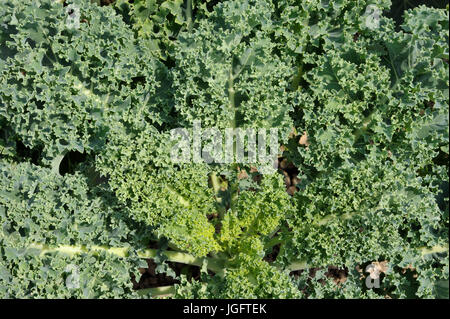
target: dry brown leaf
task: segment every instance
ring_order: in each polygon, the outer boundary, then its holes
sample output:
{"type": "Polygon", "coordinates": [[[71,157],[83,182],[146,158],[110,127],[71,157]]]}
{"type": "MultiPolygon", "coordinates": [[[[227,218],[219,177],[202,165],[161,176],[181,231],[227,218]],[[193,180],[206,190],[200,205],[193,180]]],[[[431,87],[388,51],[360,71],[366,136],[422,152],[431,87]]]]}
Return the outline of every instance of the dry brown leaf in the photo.
{"type": "Polygon", "coordinates": [[[291,178],[292,185],[294,185],[294,186],[300,183],[300,179],[296,176],[298,175],[293,175],[291,178]]]}
{"type": "Polygon", "coordinates": [[[380,272],[386,273],[389,267],[388,265],[388,261],[384,261],[380,262],[376,262],[374,263],[376,267],[380,270],[380,272]]]}
{"type": "Polygon", "coordinates": [[[308,141],[308,136],[306,130],[303,135],[300,137],[299,144],[301,145],[308,146],[310,145],[308,141]]]}
{"type": "Polygon", "coordinates": [[[389,267],[388,268],[388,263],[387,261],[383,261],[381,262],[372,262],[372,267],[370,267],[366,270],[369,272],[371,278],[374,279],[378,279],[381,273],[386,273],[389,267]]]}
{"type": "Polygon", "coordinates": [[[289,195],[293,195],[299,190],[294,186],[290,186],[289,188],[288,186],[287,192],[289,195]]]}
{"type": "Polygon", "coordinates": [[[284,182],[286,187],[290,187],[291,185],[291,178],[289,176],[285,176],[284,178],[284,182]]]}
{"type": "Polygon", "coordinates": [[[248,175],[246,171],[244,170],[240,170],[238,177],[239,181],[240,180],[248,178],[248,175]]]}
{"type": "Polygon", "coordinates": [[[283,159],[280,163],[279,161],[279,167],[283,170],[285,170],[288,166],[288,164],[287,159],[283,159]]]}

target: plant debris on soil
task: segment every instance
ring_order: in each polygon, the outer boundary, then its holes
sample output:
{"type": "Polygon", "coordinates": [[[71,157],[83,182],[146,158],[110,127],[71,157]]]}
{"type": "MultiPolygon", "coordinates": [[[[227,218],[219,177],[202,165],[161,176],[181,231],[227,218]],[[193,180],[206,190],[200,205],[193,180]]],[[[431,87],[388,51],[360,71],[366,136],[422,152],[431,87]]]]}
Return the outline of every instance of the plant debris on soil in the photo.
{"type": "Polygon", "coordinates": [[[283,174],[286,190],[290,196],[294,195],[298,190],[297,186],[300,182],[300,179],[298,177],[299,171],[297,167],[295,167],[293,163],[288,161],[286,158],[280,157],[278,160],[278,167],[279,171],[283,174]]]}

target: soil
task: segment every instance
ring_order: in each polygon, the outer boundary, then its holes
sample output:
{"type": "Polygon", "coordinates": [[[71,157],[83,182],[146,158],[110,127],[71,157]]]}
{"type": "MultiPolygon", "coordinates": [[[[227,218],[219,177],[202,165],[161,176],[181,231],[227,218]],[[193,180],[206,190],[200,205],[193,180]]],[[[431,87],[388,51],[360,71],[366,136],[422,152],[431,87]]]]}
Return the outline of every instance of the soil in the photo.
{"type": "Polygon", "coordinates": [[[344,283],[347,279],[348,273],[348,268],[340,269],[337,267],[333,266],[329,266],[328,268],[328,272],[324,274],[329,278],[332,278],[336,284],[340,284],[344,283]]]}
{"type": "Polygon", "coordinates": [[[297,167],[295,167],[293,163],[288,161],[286,158],[280,157],[278,160],[279,166],[278,164],[278,169],[280,173],[284,176],[284,180],[287,193],[292,196],[298,191],[297,185],[300,183],[300,179],[298,177],[299,171],[297,167]]]}
{"type": "MultiPolygon", "coordinates": [[[[347,280],[348,274],[348,269],[346,268],[341,269],[335,266],[328,266],[327,271],[324,275],[328,278],[331,278],[338,286],[342,284],[347,280]]],[[[317,271],[325,268],[310,268],[307,282],[305,286],[300,291],[306,296],[308,296],[308,289],[311,284],[312,279],[315,277],[317,271]]],[[[290,276],[292,276],[297,279],[303,272],[308,270],[300,270],[296,271],[290,272],[290,276]]],[[[323,285],[327,284],[325,279],[322,279],[318,281],[323,285]]]]}
{"type": "MultiPolygon", "coordinates": [[[[133,289],[137,290],[140,289],[152,288],[162,286],[167,286],[176,284],[181,283],[176,279],[163,273],[156,273],[156,269],[157,265],[152,259],[146,259],[148,267],[146,268],[138,268],[141,275],[138,279],[133,275],[131,280],[133,285],[133,289]]],[[[200,267],[188,265],[172,262],[167,262],[167,265],[174,271],[177,276],[184,274],[186,275],[188,280],[200,280],[200,267]]],[[[148,244],[148,248],[155,249],[159,249],[158,243],[156,241],[152,241],[148,244]]],[[[215,273],[209,272],[212,277],[215,273]]],[[[166,250],[172,250],[170,247],[166,250]]]]}
{"type": "Polygon", "coordinates": [[[271,263],[275,261],[279,253],[281,244],[278,244],[272,247],[272,251],[263,258],[264,261],[271,263]]]}
{"type": "Polygon", "coordinates": [[[112,4],[116,1],[114,0],[101,0],[100,3],[101,6],[104,6],[112,4]]]}
{"type": "MultiPolygon", "coordinates": [[[[157,264],[151,259],[147,259],[148,268],[140,268],[138,272],[142,273],[138,283],[133,275],[132,277],[133,289],[140,289],[151,288],[155,287],[173,285],[179,283],[179,281],[171,277],[161,273],[157,274],[156,271],[157,264]]],[[[173,263],[169,263],[172,269],[176,270],[181,264],[177,265],[173,263]]]]}

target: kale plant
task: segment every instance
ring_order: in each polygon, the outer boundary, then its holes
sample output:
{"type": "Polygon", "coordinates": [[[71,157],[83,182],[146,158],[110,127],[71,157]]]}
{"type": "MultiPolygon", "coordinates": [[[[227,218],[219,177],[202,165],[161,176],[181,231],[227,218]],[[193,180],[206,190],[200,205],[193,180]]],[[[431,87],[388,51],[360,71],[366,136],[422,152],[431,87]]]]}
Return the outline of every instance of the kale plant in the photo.
{"type": "Polygon", "coordinates": [[[448,8],[421,5],[399,11],[387,0],[276,0],[179,1],[119,0],[109,5],[85,0],[3,0],[0,9],[0,298],[145,298],[150,297],[197,298],[448,298],[448,259],[449,49],[448,8]],[[217,130],[236,132],[234,141],[219,138],[219,144],[236,152],[241,145],[249,161],[207,159],[202,155],[217,130]],[[276,149],[265,145],[257,150],[275,158],[275,169],[265,169],[264,157],[252,157],[251,130],[276,132],[276,149]],[[172,283],[144,287],[132,283],[148,265],[146,259],[156,264],[155,272],[173,278],[172,283]],[[189,161],[174,161],[173,151],[179,141],[173,135],[181,129],[189,145],[200,135],[204,144],[188,149],[189,161]],[[345,274],[341,279],[331,275],[333,269],[345,274]],[[174,265],[188,265],[181,271],[174,265]]]}

